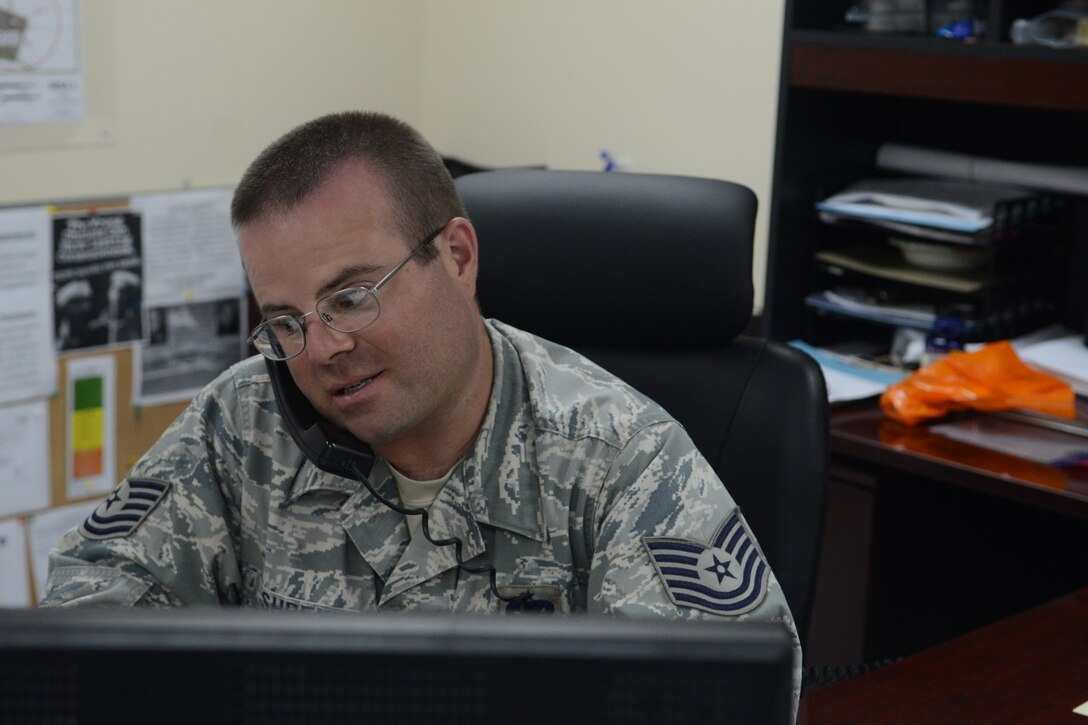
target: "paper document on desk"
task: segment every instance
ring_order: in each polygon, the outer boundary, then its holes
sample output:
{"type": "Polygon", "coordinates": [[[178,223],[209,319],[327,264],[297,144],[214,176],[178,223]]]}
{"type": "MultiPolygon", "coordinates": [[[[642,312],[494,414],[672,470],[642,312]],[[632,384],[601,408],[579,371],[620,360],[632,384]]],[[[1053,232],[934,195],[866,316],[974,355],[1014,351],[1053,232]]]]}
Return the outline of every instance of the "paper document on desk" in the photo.
{"type": "Polygon", "coordinates": [[[1081,460],[1088,452],[1088,438],[1060,432],[1029,424],[1017,424],[997,416],[981,415],[930,425],[929,431],[952,439],[1015,456],[1027,460],[1049,465],[1060,465],[1073,460],[1081,460]]]}
{"type": "Polygon", "coordinates": [[[998,202],[1032,195],[1029,191],[1020,188],[951,180],[920,178],[876,179],[859,181],[816,205],[819,210],[843,215],[921,225],[966,232],[976,232],[986,229],[993,224],[992,211],[998,202]]]}
{"type": "Polygon", "coordinates": [[[903,378],[906,374],[879,366],[866,365],[847,356],[816,348],[801,340],[792,340],[788,344],[806,353],[818,363],[824,376],[829,402],[833,403],[864,399],[881,394],[889,385],[903,378]]]}
{"type": "Polygon", "coordinates": [[[1054,375],[1070,385],[1078,395],[1088,397],[1088,347],[1084,345],[1085,336],[1078,334],[1070,334],[1058,338],[1025,345],[1014,345],[1020,358],[1027,364],[1054,375]]]}

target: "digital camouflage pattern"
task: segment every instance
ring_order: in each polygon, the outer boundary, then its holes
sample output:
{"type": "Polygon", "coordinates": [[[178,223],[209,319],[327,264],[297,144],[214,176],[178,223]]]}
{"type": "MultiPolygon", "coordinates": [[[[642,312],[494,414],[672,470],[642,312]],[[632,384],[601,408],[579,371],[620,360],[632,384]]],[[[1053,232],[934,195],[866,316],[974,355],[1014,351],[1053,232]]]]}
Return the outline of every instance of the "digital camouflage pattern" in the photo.
{"type": "MultiPolygon", "coordinates": [[[[51,555],[48,593],[42,605],[238,605],[303,610],[420,610],[500,612],[504,604],[490,592],[487,574],[468,574],[456,568],[453,546],[436,548],[420,534],[411,538],[404,517],[378,502],[359,482],[324,473],[306,461],[282,425],[263,361],[259,356],[237,364],[208,386],[131,470],[99,517],[68,533],[51,555]],[[132,526],[116,523],[110,515],[139,491],[163,491],[132,526]],[[112,524],[122,533],[101,534],[112,524]]],[[[486,321],[494,352],[495,378],[485,421],[471,451],[455,470],[430,509],[430,529],[434,538],[457,537],[464,543],[463,560],[473,565],[492,563],[503,595],[528,590],[563,611],[669,618],[784,621],[793,631],[792,617],[773,573],[760,576],[753,605],[725,615],[675,599],[647,548],[656,538],[710,544],[737,509],[732,498],[681,426],[653,402],[572,351],[497,322],[486,321]]],[[[388,466],[378,458],[370,480],[385,497],[400,500],[388,466]]],[[[759,549],[741,517],[736,517],[751,546],[759,549]]]]}

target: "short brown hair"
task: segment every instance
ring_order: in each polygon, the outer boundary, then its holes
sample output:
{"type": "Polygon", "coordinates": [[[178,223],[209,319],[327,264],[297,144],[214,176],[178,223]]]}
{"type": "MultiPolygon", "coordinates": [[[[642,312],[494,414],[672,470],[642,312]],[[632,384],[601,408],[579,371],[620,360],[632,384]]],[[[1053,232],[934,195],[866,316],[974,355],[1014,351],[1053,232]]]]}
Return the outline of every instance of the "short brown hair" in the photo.
{"type": "MultiPolygon", "coordinates": [[[[417,131],[402,121],[381,113],[352,111],[325,115],[295,128],[268,146],[249,166],[235,190],[231,207],[232,224],[236,227],[294,209],[327,181],[331,174],[349,161],[363,160],[373,165],[380,175],[393,208],[392,226],[411,244],[421,240],[449,219],[466,213],[451,176],[439,154],[417,131]]],[[[429,261],[437,252],[429,245],[418,254],[421,261],[429,261]]]]}

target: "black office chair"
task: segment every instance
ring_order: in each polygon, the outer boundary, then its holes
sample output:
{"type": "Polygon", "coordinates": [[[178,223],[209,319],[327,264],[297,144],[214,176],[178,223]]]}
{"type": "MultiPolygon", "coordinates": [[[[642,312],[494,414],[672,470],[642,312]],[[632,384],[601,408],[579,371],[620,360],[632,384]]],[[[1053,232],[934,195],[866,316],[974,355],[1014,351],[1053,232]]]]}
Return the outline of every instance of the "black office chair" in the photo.
{"type": "Polygon", "coordinates": [[[724,181],[660,175],[536,170],[484,172],[461,177],[456,182],[480,238],[479,298],[483,313],[577,350],[654,399],[680,421],[742,508],[782,586],[805,643],[813,598],[823,522],[827,461],[827,405],[823,376],[810,358],[781,343],[740,335],[752,318],[752,242],[757,199],[748,188],[724,181]]]}

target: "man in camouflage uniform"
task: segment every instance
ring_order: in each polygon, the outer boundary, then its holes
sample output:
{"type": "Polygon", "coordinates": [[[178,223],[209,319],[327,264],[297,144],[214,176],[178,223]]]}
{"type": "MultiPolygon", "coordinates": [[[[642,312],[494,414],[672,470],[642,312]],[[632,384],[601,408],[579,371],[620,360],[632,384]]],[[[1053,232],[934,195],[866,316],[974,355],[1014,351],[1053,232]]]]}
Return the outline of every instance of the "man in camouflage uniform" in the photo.
{"type": "Polygon", "coordinates": [[[669,618],[782,621],[794,629],[782,592],[728,492],[678,423],[654,403],[574,352],[480,315],[475,296],[478,241],[440,157],[413,130],[383,115],[347,113],[324,117],[296,129],[269,147],[250,167],[235,193],[232,213],[247,274],[264,319],[252,338],[259,351],[285,361],[294,382],[322,417],[371,445],[377,457],[369,481],[383,498],[427,512],[426,521],[391,510],[357,480],[325,473],[304,457],[286,430],[261,356],[236,364],[207,387],[83,525],[68,533],[53,553],[46,606],[228,604],[283,609],[492,611],[527,605],[565,611],[669,618]],[[495,580],[458,568],[453,546],[436,546],[430,539],[458,539],[467,566],[495,569],[495,580]]]}

